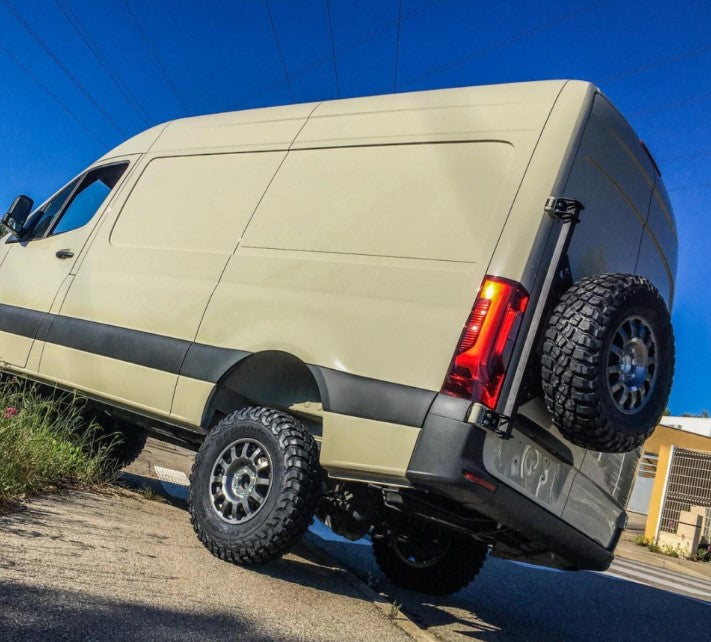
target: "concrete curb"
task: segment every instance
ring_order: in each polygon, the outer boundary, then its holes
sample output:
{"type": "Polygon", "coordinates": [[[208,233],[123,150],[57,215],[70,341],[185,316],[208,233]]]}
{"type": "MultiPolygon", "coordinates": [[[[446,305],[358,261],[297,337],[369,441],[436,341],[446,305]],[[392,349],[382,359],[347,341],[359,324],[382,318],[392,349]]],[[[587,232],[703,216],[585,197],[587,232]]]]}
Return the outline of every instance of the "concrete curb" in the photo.
{"type": "Polygon", "coordinates": [[[436,637],[420,627],[399,609],[396,615],[392,615],[393,603],[388,600],[369,586],[329,554],[320,544],[317,536],[307,532],[302,541],[320,562],[341,572],[343,579],[363,596],[374,604],[391,622],[402,630],[408,635],[418,642],[440,642],[439,638],[436,637]]]}

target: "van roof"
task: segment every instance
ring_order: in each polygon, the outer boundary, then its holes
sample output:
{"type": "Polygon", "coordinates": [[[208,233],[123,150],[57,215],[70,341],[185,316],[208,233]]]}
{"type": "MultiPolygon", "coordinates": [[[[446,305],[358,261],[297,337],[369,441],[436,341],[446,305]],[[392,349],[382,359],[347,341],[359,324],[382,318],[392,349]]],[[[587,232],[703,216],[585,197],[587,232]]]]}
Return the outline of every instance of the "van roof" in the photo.
{"type": "Polygon", "coordinates": [[[507,131],[527,129],[541,129],[558,95],[567,82],[590,86],[582,81],[551,80],[446,89],[383,95],[245,110],[179,119],[156,126],[133,137],[107,153],[101,160],[131,154],[221,148],[231,148],[235,151],[279,149],[327,144],[349,144],[346,140],[357,140],[364,144],[376,142],[403,141],[403,136],[427,137],[431,140],[459,136],[465,131],[507,131]]]}

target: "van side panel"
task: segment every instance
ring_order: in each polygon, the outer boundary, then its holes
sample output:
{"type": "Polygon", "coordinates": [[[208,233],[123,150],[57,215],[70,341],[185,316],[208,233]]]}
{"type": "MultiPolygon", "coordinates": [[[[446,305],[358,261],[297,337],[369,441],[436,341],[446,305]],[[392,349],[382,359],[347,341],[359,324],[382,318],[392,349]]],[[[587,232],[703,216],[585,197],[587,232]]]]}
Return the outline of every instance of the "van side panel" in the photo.
{"type": "Polygon", "coordinates": [[[283,350],[309,363],[376,379],[438,391],[474,299],[500,228],[531,149],[529,135],[510,136],[517,142],[476,142],[337,148],[291,151],[263,199],[217,289],[200,328],[197,342],[257,352],[263,350],[283,350]]]}
{"type": "Polygon", "coordinates": [[[104,225],[87,255],[62,305],[61,315],[72,319],[65,345],[46,343],[39,373],[58,382],[159,413],[169,414],[180,367],[198,328],[207,303],[249,219],[284,156],[283,152],[172,157],[145,156],[142,171],[125,203],[116,203],[114,216],[104,225]]]}
{"type": "Polygon", "coordinates": [[[243,247],[461,262],[483,262],[500,231],[502,202],[510,201],[514,186],[509,168],[516,159],[513,145],[506,142],[483,142],[371,146],[291,151],[263,200],[241,243],[243,247]]]}

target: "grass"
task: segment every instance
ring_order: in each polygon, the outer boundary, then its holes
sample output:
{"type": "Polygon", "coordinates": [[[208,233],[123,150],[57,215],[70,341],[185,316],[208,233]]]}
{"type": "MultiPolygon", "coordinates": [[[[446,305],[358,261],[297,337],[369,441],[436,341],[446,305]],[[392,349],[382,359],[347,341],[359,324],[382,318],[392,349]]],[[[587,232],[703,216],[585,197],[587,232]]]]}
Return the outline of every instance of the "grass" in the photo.
{"type": "Polygon", "coordinates": [[[151,501],[162,501],[162,499],[151,486],[145,485],[137,490],[138,494],[145,499],[151,501]]]}
{"type": "Polygon", "coordinates": [[[82,416],[83,403],[81,399],[58,392],[52,396],[41,393],[37,386],[12,379],[0,381],[0,506],[7,506],[23,496],[94,484],[103,480],[111,468],[108,453],[112,443],[100,434],[100,427],[82,416]]]}
{"type": "Polygon", "coordinates": [[[696,561],[685,549],[679,546],[673,546],[669,544],[658,545],[653,539],[649,539],[641,534],[636,536],[635,540],[635,544],[645,547],[651,552],[665,555],[673,558],[690,559],[696,561]]]}

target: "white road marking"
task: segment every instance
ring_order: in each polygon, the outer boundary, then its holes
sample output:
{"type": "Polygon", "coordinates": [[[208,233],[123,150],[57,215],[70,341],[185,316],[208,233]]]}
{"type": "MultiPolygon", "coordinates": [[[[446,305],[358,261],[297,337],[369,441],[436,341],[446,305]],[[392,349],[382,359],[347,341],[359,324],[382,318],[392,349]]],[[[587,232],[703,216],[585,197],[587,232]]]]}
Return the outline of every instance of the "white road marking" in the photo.
{"type": "Polygon", "coordinates": [[[616,578],[656,588],[669,590],[673,592],[692,596],[711,601],[711,582],[668,571],[664,569],[626,560],[621,560],[619,558],[614,561],[609,570],[601,574],[616,578]]]}
{"type": "Polygon", "coordinates": [[[164,490],[172,497],[183,500],[187,500],[189,493],[189,480],[186,474],[180,471],[166,468],[159,466],[152,466],[164,490]]]}
{"type": "Polygon", "coordinates": [[[180,471],[166,468],[159,466],[153,466],[154,470],[160,481],[178,485],[189,486],[189,480],[186,474],[180,471]]]}
{"type": "Polygon", "coordinates": [[[627,572],[634,573],[638,573],[642,572],[647,575],[667,581],[671,581],[709,592],[711,589],[711,580],[707,580],[670,571],[664,568],[655,567],[618,558],[614,560],[609,570],[613,572],[623,573],[627,572]]]}

